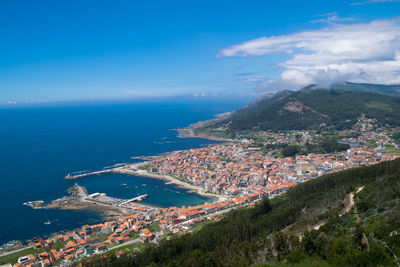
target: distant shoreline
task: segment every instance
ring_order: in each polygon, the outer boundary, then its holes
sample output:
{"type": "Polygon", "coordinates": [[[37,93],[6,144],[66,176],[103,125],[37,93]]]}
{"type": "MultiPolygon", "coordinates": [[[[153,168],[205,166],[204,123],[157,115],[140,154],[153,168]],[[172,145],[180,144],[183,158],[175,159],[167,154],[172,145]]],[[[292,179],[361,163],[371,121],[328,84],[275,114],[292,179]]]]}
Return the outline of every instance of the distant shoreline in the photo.
{"type": "Polygon", "coordinates": [[[237,140],[221,138],[212,136],[204,135],[198,135],[194,134],[193,127],[194,126],[188,126],[187,128],[177,129],[171,129],[177,131],[180,135],[177,137],[184,138],[198,138],[205,139],[213,141],[229,142],[233,142],[237,141],[237,140]]]}

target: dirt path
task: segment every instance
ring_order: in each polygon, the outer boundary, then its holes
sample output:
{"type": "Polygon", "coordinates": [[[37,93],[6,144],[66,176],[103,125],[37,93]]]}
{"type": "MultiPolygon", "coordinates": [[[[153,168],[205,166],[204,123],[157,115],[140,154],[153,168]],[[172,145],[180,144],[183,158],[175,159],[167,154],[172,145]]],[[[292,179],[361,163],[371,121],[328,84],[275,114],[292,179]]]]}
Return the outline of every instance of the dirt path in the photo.
{"type": "MultiPolygon", "coordinates": [[[[344,207],[342,211],[340,212],[339,217],[340,217],[349,212],[354,205],[354,194],[356,194],[363,190],[364,186],[360,187],[358,187],[355,192],[351,192],[345,197],[344,202],[344,207]]],[[[357,212],[355,212],[357,220],[357,224],[358,223],[360,219],[357,212]]]]}
{"type": "MultiPolygon", "coordinates": [[[[367,251],[369,251],[369,247],[370,248],[368,240],[366,235],[363,231],[362,236],[362,243],[366,245],[367,249],[367,251]]],[[[356,222],[358,225],[361,221],[361,217],[360,219],[358,211],[357,209],[357,206],[354,206],[354,214],[356,218],[356,222]]],[[[362,189],[363,191],[364,186],[357,188],[356,193],[356,194],[360,192],[362,189]]]]}
{"type": "Polygon", "coordinates": [[[327,222],[325,221],[320,221],[320,222],[313,226],[312,229],[317,230],[327,222]]]}
{"type": "Polygon", "coordinates": [[[351,192],[345,197],[344,202],[344,206],[343,210],[339,213],[339,217],[340,217],[349,212],[350,210],[354,205],[354,194],[355,193],[351,192]]]}

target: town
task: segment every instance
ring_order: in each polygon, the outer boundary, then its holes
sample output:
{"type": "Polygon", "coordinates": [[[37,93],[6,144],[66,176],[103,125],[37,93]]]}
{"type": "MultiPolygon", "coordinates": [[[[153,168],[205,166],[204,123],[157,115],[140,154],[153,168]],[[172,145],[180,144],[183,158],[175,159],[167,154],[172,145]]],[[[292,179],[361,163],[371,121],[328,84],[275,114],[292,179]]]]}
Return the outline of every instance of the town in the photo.
{"type": "MultiPolygon", "coordinates": [[[[127,201],[114,204],[132,210],[132,214],[119,219],[94,225],[85,225],[81,229],[67,234],[55,235],[47,239],[34,238],[29,248],[31,253],[20,256],[14,266],[44,266],[68,264],[95,254],[114,253],[118,256],[126,252],[126,246],[138,251],[147,243],[157,243],[173,234],[189,232],[233,209],[251,206],[264,197],[275,198],[297,184],[309,181],[325,174],[362,166],[370,165],[397,158],[398,154],[392,152],[400,147],[398,142],[390,137],[389,130],[378,127],[373,119],[362,118],[350,129],[340,131],[340,143],[347,144],[349,148],[341,152],[320,154],[311,153],[306,155],[299,154],[289,157],[276,156],[276,153],[263,153],[251,138],[246,138],[236,142],[211,145],[201,148],[169,153],[152,160],[144,162],[139,172],[146,174],[167,175],[202,188],[209,193],[221,196],[217,201],[196,206],[160,208],[132,205],[127,201]]],[[[264,146],[284,143],[295,144],[314,143],[322,134],[311,131],[299,131],[287,133],[256,132],[258,142],[264,146]]],[[[105,202],[111,206],[115,201],[103,195],[95,194],[88,197],[84,194],[90,201],[105,202]]],[[[122,168],[131,168],[129,164],[122,168]]]]}

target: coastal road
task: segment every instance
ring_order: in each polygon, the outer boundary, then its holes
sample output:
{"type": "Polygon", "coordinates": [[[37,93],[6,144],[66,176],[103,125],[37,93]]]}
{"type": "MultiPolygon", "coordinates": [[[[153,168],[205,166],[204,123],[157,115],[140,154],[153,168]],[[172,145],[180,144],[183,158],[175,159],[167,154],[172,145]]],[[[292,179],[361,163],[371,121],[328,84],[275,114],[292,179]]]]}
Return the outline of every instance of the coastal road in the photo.
{"type": "Polygon", "coordinates": [[[0,254],[0,257],[6,256],[12,254],[25,250],[31,248],[33,248],[33,246],[28,246],[18,249],[6,252],[0,254]]]}
{"type": "Polygon", "coordinates": [[[232,207],[227,209],[221,210],[216,212],[211,214],[211,215],[215,216],[224,214],[232,210],[238,208],[236,207],[232,207]]]}
{"type": "Polygon", "coordinates": [[[107,250],[111,250],[126,246],[132,244],[134,244],[142,241],[141,240],[140,238],[136,238],[138,239],[131,240],[122,244],[117,245],[113,247],[111,247],[107,250]]]}

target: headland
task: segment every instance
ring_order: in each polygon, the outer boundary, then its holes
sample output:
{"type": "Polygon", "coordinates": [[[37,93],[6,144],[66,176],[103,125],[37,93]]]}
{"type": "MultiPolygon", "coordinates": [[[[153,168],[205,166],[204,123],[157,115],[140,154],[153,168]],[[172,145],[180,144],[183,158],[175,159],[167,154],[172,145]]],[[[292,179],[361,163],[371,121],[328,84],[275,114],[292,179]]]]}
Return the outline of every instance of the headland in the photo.
{"type": "Polygon", "coordinates": [[[100,193],[88,194],[86,188],[77,184],[68,189],[70,196],[61,198],[53,201],[47,204],[43,204],[40,208],[71,210],[88,210],[86,209],[96,210],[102,212],[105,220],[110,220],[140,212],[146,211],[150,209],[156,209],[156,207],[148,204],[141,204],[137,203],[148,197],[147,194],[128,199],[122,199],[108,196],[104,193],[100,193]]]}

